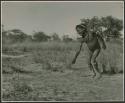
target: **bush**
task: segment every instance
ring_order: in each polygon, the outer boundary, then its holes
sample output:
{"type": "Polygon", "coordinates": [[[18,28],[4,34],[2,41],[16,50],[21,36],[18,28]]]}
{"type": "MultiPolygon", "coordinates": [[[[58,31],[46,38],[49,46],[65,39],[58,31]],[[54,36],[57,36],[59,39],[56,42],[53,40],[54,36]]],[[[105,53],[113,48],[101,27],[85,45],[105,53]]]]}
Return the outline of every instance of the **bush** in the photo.
{"type": "Polygon", "coordinates": [[[99,59],[98,60],[100,64],[103,71],[103,73],[108,73],[112,74],[121,72],[123,69],[122,63],[122,59],[121,54],[123,54],[122,47],[121,43],[119,46],[116,42],[116,45],[115,42],[113,43],[108,42],[107,45],[107,50],[103,51],[103,53],[101,52],[100,56],[99,54],[99,59]],[[120,68],[119,66],[120,63],[120,68]]]}

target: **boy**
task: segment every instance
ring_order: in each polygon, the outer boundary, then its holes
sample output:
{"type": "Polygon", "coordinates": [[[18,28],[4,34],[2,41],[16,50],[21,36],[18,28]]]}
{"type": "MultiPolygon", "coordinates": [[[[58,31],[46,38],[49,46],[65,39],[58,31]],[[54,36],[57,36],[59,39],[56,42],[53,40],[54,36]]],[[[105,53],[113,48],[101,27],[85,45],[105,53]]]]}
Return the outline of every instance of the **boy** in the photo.
{"type": "Polygon", "coordinates": [[[77,53],[76,55],[78,55],[74,58],[76,59],[72,61],[72,64],[74,64],[77,57],[80,52],[82,45],[82,43],[86,43],[88,48],[89,48],[89,58],[88,63],[90,70],[92,70],[94,74],[93,77],[97,76],[95,77],[99,78],[101,77],[101,73],[99,72],[98,65],[96,59],[98,56],[100,52],[101,48],[106,49],[106,47],[105,43],[103,39],[100,35],[99,32],[97,32],[92,28],[88,30],[87,31],[87,26],[84,24],[79,24],[81,25],[77,25],[76,28],[77,33],[81,36],[83,37],[79,38],[79,40],[81,43],[80,49],[77,53]]]}

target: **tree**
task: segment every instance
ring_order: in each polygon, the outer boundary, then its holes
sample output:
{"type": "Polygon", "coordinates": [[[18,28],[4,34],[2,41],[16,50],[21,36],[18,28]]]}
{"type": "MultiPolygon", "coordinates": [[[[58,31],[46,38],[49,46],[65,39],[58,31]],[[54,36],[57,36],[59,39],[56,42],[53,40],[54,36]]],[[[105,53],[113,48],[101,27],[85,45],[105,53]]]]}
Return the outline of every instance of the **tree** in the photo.
{"type": "Polygon", "coordinates": [[[99,31],[100,33],[100,35],[101,33],[103,37],[117,37],[121,36],[121,33],[120,32],[123,28],[123,24],[122,23],[123,21],[118,19],[111,16],[103,17],[99,18],[96,16],[93,17],[88,19],[87,17],[87,19],[85,18],[81,19],[81,23],[84,23],[85,24],[87,28],[87,32],[90,32],[91,29],[96,32],[99,31]]]}
{"type": "Polygon", "coordinates": [[[60,41],[60,39],[57,33],[53,33],[51,37],[52,37],[52,40],[56,41],[60,41]]]}
{"type": "Polygon", "coordinates": [[[40,31],[41,32],[34,32],[33,36],[33,40],[36,41],[40,42],[42,41],[46,41],[51,38],[49,37],[51,36],[46,35],[45,33],[40,31]]]}
{"type": "Polygon", "coordinates": [[[64,42],[69,42],[74,40],[68,36],[70,35],[63,35],[63,37],[62,37],[64,42]]]}
{"type": "Polygon", "coordinates": [[[27,39],[27,34],[25,34],[22,30],[18,29],[11,29],[13,30],[8,30],[7,32],[7,36],[10,37],[8,38],[12,40],[12,42],[21,42],[25,41],[26,37],[27,39]]]}
{"type": "Polygon", "coordinates": [[[101,20],[102,24],[106,29],[104,32],[105,36],[106,36],[109,37],[107,36],[112,37],[120,37],[121,35],[120,31],[124,28],[123,27],[122,20],[120,20],[111,16],[106,16],[108,17],[102,17],[101,20]]]}
{"type": "Polygon", "coordinates": [[[97,32],[97,31],[101,31],[101,23],[100,19],[96,16],[92,17],[94,18],[87,19],[89,18],[85,19],[86,18],[81,19],[81,23],[84,23],[86,25],[87,31],[87,32],[91,32],[91,30],[97,32]]]}

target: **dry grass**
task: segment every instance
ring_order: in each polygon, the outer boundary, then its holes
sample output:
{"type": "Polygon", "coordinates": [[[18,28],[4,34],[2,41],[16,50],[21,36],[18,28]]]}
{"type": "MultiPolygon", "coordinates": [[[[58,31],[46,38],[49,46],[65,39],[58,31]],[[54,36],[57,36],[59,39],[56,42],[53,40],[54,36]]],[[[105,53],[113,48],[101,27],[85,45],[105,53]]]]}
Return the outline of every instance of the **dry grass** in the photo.
{"type": "Polygon", "coordinates": [[[107,45],[107,50],[101,52],[99,59],[100,60],[98,60],[103,70],[103,73],[110,73],[111,74],[123,72],[123,44],[122,43],[118,44],[117,43],[116,41],[112,43],[108,42],[107,45]]]}
{"type": "MultiPolygon", "coordinates": [[[[34,43],[28,42],[27,44],[23,43],[16,44],[10,45],[4,45],[2,48],[3,53],[9,55],[13,55],[13,56],[21,54],[32,54],[27,57],[19,58],[2,58],[3,83],[3,90],[2,97],[3,95],[3,100],[15,100],[19,101],[21,100],[36,101],[40,100],[47,101],[65,101],[82,99],[82,96],[80,99],[79,97],[84,95],[79,94],[81,90],[79,89],[88,89],[89,87],[86,88],[86,86],[78,85],[77,84],[85,82],[88,83],[92,83],[92,80],[80,79],[80,76],[82,72],[80,70],[80,75],[74,72],[72,74],[64,75],[66,76],[61,76],[66,70],[71,69],[66,66],[70,63],[74,56],[76,51],[79,47],[79,43],[73,42],[66,43],[60,42],[52,42],[34,43]],[[70,89],[76,91],[71,93],[70,89]],[[76,83],[77,86],[74,85],[75,81],[76,83]],[[52,73],[57,73],[56,75],[52,73]]],[[[111,74],[118,73],[123,71],[123,64],[122,66],[123,61],[122,56],[123,58],[123,49],[122,43],[118,43],[116,42],[112,43],[108,42],[107,45],[107,50],[101,52],[98,59],[100,68],[102,68],[102,72],[105,73],[111,74]]],[[[88,92],[87,92],[88,97],[83,98],[86,100],[95,100],[99,98],[93,97],[92,93],[88,92]]],[[[96,94],[96,91],[90,90],[87,91],[92,91],[96,94]]],[[[83,53],[85,56],[84,51],[85,47],[84,49],[83,47],[83,53]]],[[[100,97],[100,99],[105,99],[101,97],[100,97]]],[[[102,93],[101,89],[99,92],[102,93]]],[[[85,95],[87,93],[82,93],[85,95]]],[[[109,97],[104,97],[107,98],[109,97]]],[[[110,97],[113,98],[115,97],[110,97]]]]}
{"type": "MultiPolygon", "coordinates": [[[[16,55],[29,53],[32,54],[33,62],[37,63],[41,63],[41,64],[45,65],[44,68],[48,68],[49,69],[53,67],[53,65],[56,65],[55,67],[61,67],[61,65],[65,65],[69,64],[72,60],[75,54],[75,53],[79,47],[79,43],[73,42],[66,43],[62,42],[51,42],[33,43],[30,42],[26,44],[24,43],[19,43],[11,45],[4,45],[2,49],[3,53],[7,54],[16,55]],[[55,64],[59,64],[57,65],[55,64]]],[[[103,49],[100,55],[98,60],[103,71],[102,72],[106,73],[110,72],[111,73],[115,73],[122,72],[122,58],[123,54],[122,47],[123,49],[122,43],[120,43],[119,41],[115,41],[111,43],[109,41],[107,44],[107,50],[103,51],[103,49]],[[121,67],[120,65],[121,63],[121,67]]]]}

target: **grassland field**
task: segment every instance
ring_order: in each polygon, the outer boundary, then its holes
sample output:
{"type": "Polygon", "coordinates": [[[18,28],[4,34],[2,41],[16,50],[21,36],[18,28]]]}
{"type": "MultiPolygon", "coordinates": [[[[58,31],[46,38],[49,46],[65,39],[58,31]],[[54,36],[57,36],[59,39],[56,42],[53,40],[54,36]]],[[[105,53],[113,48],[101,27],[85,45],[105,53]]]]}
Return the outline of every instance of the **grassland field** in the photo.
{"type": "Polygon", "coordinates": [[[76,64],[69,66],[75,54],[78,49],[80,44],[77,42],[52,42],[54,41],[48,42],[43,42],[39,43],[31,42],[27,42],[11,44],[3,44],[2,47],[2,100],[5,101],[90,101],[88,102],[95,101],[122,101],[123,99],[123,43],[121,40],[113,40],[109,42],[106,42],[107,48],[106,50],[102,50],[97,59],[99,64],[99,68],[103,75],[101,79],[95,81],[92,77],[92,71],[89,70],[87,63],[88,51],[86,45],[84,45],[80,54],[77,59],[76,64]]]}

